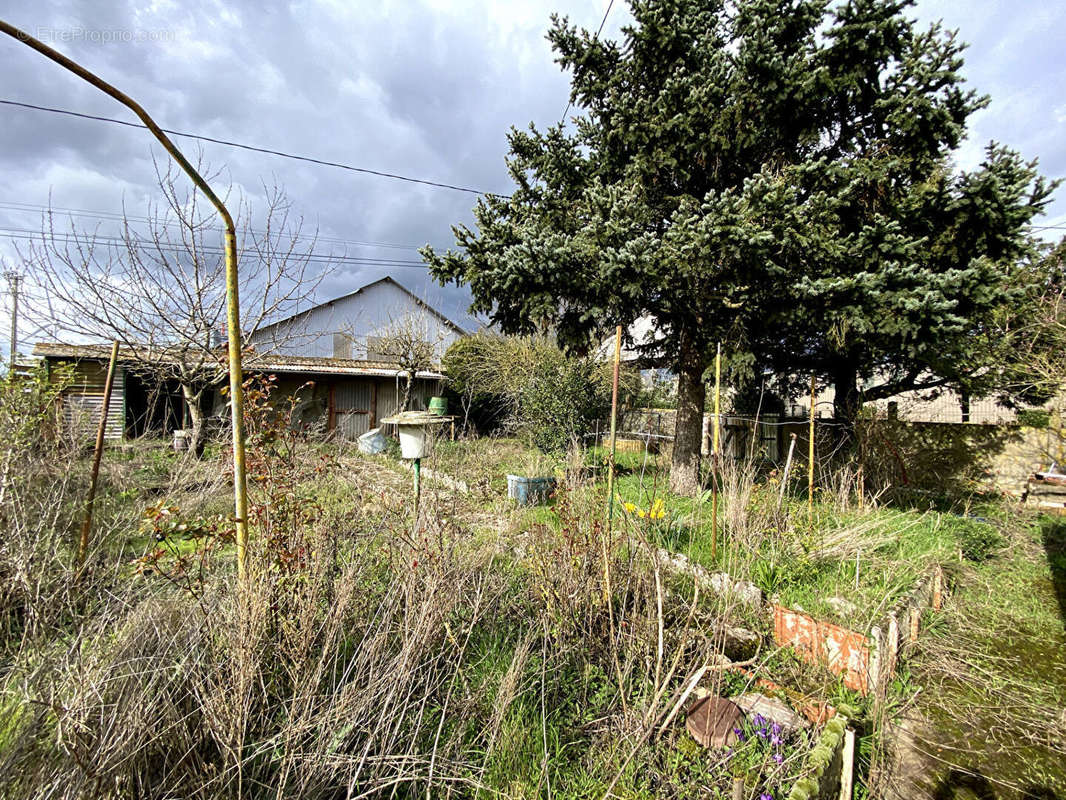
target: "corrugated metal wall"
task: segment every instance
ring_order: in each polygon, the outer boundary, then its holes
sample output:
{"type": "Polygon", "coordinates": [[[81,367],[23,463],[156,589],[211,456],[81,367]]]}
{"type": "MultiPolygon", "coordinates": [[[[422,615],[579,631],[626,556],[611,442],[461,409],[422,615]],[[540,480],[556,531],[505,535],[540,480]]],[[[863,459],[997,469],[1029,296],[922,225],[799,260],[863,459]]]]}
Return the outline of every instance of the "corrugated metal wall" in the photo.
{"type": "MultiPolygon", "coordinates": [[[[108,365],[93,361],[80,361],[75,364],[73,385],[63,394],[63,418],[68,430],[75,431],[80,435],[95,436],[100,418],[108,365]]],[[[118,440],[124,437],[126,424],[125,413],[125,386],[126,372],[124,367],[117,365],[105,432],[105,439],[118,440]]]]}
{"type": "Polygon", "coordinates": [[[339,437],[349,439],[355,438],[369,430],[372,386],[369,380],[340,382],[334,385],[334,419],[335,429],[339,437]]]}

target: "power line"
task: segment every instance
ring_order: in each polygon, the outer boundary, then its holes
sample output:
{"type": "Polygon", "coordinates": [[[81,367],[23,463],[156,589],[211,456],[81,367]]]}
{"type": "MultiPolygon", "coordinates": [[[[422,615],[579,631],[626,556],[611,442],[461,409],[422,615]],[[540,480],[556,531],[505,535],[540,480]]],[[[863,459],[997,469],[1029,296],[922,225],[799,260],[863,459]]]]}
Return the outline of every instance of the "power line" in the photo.
{"type": "MultiPolygon", "coordinates": [[[[428,269],[428,265],[421,261],[319,253],[294,254],[286,251],[260,250],[245,247],[243,252],[290,258],[294,261],[327,265],[338,264],[349,264],[355,266],[370,266],[394,268],[411,268],[428,269]]],[[[78,245],[99,244],[115,250],[125,249],[129,244],[125,238],[116,236],[88,235],[81,237],[73,234],[57,233],[48,235],[49,240],[57,244],[78,245]]],[[[132,242],[147,249],[165,253],[188,253],[188,248],[179,244],[138,239],[132,242]]],[[[28,229],[0,227],[0,238],[15,240],[40,241],[42,233],[28,229]]],[[[209,255],[224,255],[223,247],[204,245],[196,248],[198,252],[209,255]]]]}
{"type": "MultiPolygon", "coordinates": [[[[58,213],[65,216],[75,216],[121,222],[131,221],[168,227],[183,225],[178,219],[163,219],[123,213],[59,207],[9,201],[0,201],[0,210],[6,210],[27,213],[58,213]]],[[[285,235],[286,239],[306,240],[310,239],[318,242],[367,247],[410,250],[418,250],[421,246],[391,243],[351,240],[340,237],[328,237],[311,234],[285,235]]],[[[202,225],[205,230],[223,231],[222,226],[212,225],[202,225]]],[[[266,235],[265,231],[254,229],[248,229],[254,233],[266,235]]]]}
{"type": "MultiPolygon", "coordinates": [[[[608,6],[597,30],[596,37],[598,39],[603,29],[609,14],[613,5],[614,0],[609,0],[608,6]]],[[[568,100],[567,106],[562,115],[560,122],[561,124],[565,123],[566,116],[570,109],[573,102],[568,100]]]]}
{"type": "MultiPolygon", "coordinates": [[[[162,128],[165,133],[172,135],[275,156],[325,166],[417,184],[509,200],[510,196],[426,179],[418,178],[340,163],[222,139],[162,128]]],[[[146,129],[145,125],[124,120],[51,107],[43,106],[0,98],[0,104],[27,109],[52,113],[135,128],[146,129]]]]}

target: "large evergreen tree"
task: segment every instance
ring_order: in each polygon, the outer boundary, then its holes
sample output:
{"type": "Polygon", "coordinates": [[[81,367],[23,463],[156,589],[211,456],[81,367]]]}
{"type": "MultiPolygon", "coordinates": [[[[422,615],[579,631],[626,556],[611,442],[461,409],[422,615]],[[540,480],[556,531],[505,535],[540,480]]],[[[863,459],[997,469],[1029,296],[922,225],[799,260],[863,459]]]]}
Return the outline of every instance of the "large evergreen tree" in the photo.
{"type": "Polygon", "coordinates": [[[960,87],[961,44],[938,28],[923,32],[905,17],[906,2],[854,0],[832,10],[821,0],[632,0],[633,25],[624,29],[622,42],[604,41],[555,17],[548,36],[563,68],[571,70],[576,133],[563,128],[511,130],[508,166],[518,188],[510,198],[486,196],[475,208],[477,231],[456,227],[459,252],[424,252],[437,279],[469,283],[476,310],[488,313],[505,331],[522,333],[550,324],[564,343],[579,346],[612,327],[651,314],[660,335],[646,348],[680,376],[671,487],[690,492],[697,484],[705,373],[717,340],[783,372],[813,371],[836,383],[843,413],[856,408],[859,378],[881,377],[881,393],[931,382],[988,381],[989,370],[974,351],[1009,291],[1021,292],[1013,266],[1029,247],[1023,227],[1041,208],[1050,190],[1030,166],[1003,148],[991,148],[985,166],[971,174],[955,175],[948,159],[964,134],[966,118],[985,101],[960,87]]]}

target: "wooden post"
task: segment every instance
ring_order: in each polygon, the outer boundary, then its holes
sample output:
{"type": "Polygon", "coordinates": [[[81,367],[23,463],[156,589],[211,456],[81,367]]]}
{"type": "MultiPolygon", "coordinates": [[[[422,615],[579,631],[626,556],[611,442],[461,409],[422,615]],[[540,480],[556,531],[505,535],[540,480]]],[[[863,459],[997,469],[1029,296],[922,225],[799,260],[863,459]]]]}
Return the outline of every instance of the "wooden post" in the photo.
{"type": "Polygon", "coordinates": [[[718,485],[718,468],[720,440],[720,388],[721,366],[721,345],[719,341],[717,348],[715,366],[714,419],[713,423],[712,472],[711,476],[712,488],[712,521],[711,556],[712,560],[717,559],[718,515],[719,490],[718,485]]]}
{"type": "Polygon", "coordinates": [[[84,565],[88,548],[96,489],[97,489],[99,471],[106,432],[112,388],[117,361],[119,343],[116,339],[112,345],[103,396],[101,412],[96,439],[84,520],[81,528],[77,556],[77,563],[79,574],[84,565]]]}
{"type": "Polygon", "coordinates": [[[809,520],[813,524],[814,487],[815,467],[815,413],[816,391],[816,380],[814,375],[811,376],[809,429],[808,500],[809,520]]]}
{"type": "Polygon", "coordinates": [[[783,503],[783,497],[786,490],[792,462],[795,447],[798,435],[794,432],[790,434],[790,442],[786,462],[783,473],[779,493],[778,504],[778,511],[783,503]]]}
{"type": "Polygon", "coordinates": [[[732,800],[745,800],[746,790],[746,786],[744,778],[740,776],[735,776],[733,779],[732,796],[732,800]]]}
{"type": "Polygon", "coordinates": [[[931,605],[934,610],[940,610],[942,605],[943,591],[943,585],[944,581],[942,567],[936,566],[934,570],[932,596],[931,605]]]}
{"type": "Polygon", "coordinates": [[[609,532],[613,521],[616,436],[617,410],[621,338],[622,334],[622,325],[617,325],[616,334],[612,386],[612,402],[610,432],[610,447],[608,469],[608,488],[607,527],[609,532]]]}
{"type": "Polygon", "coordinates": [[[837,800],[852,800],[853,794],[855,750],[855,732],[848,727],[845,731],[844,744],[842,756],[842,764],[840,792],[837,800]]]}

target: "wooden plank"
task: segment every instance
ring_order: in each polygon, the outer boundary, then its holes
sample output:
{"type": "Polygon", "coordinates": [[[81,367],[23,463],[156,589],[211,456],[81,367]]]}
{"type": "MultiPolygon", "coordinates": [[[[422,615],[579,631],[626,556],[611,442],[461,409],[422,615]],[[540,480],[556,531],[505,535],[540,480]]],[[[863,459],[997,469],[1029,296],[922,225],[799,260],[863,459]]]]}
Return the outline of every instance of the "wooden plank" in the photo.
{"type": "Polygon", "coordinates": [[[1030,482],[1052,486],[1066,487],[1066,475],[1054,473],[1035,473],[1029,477],[1030,482]]]}
{"type": "Polygon", "coordinates": [[[838,800],[852,800],[853,794],[855,750],[855,732],[849,728],[845,730],[840,789],[838,800]]]}

